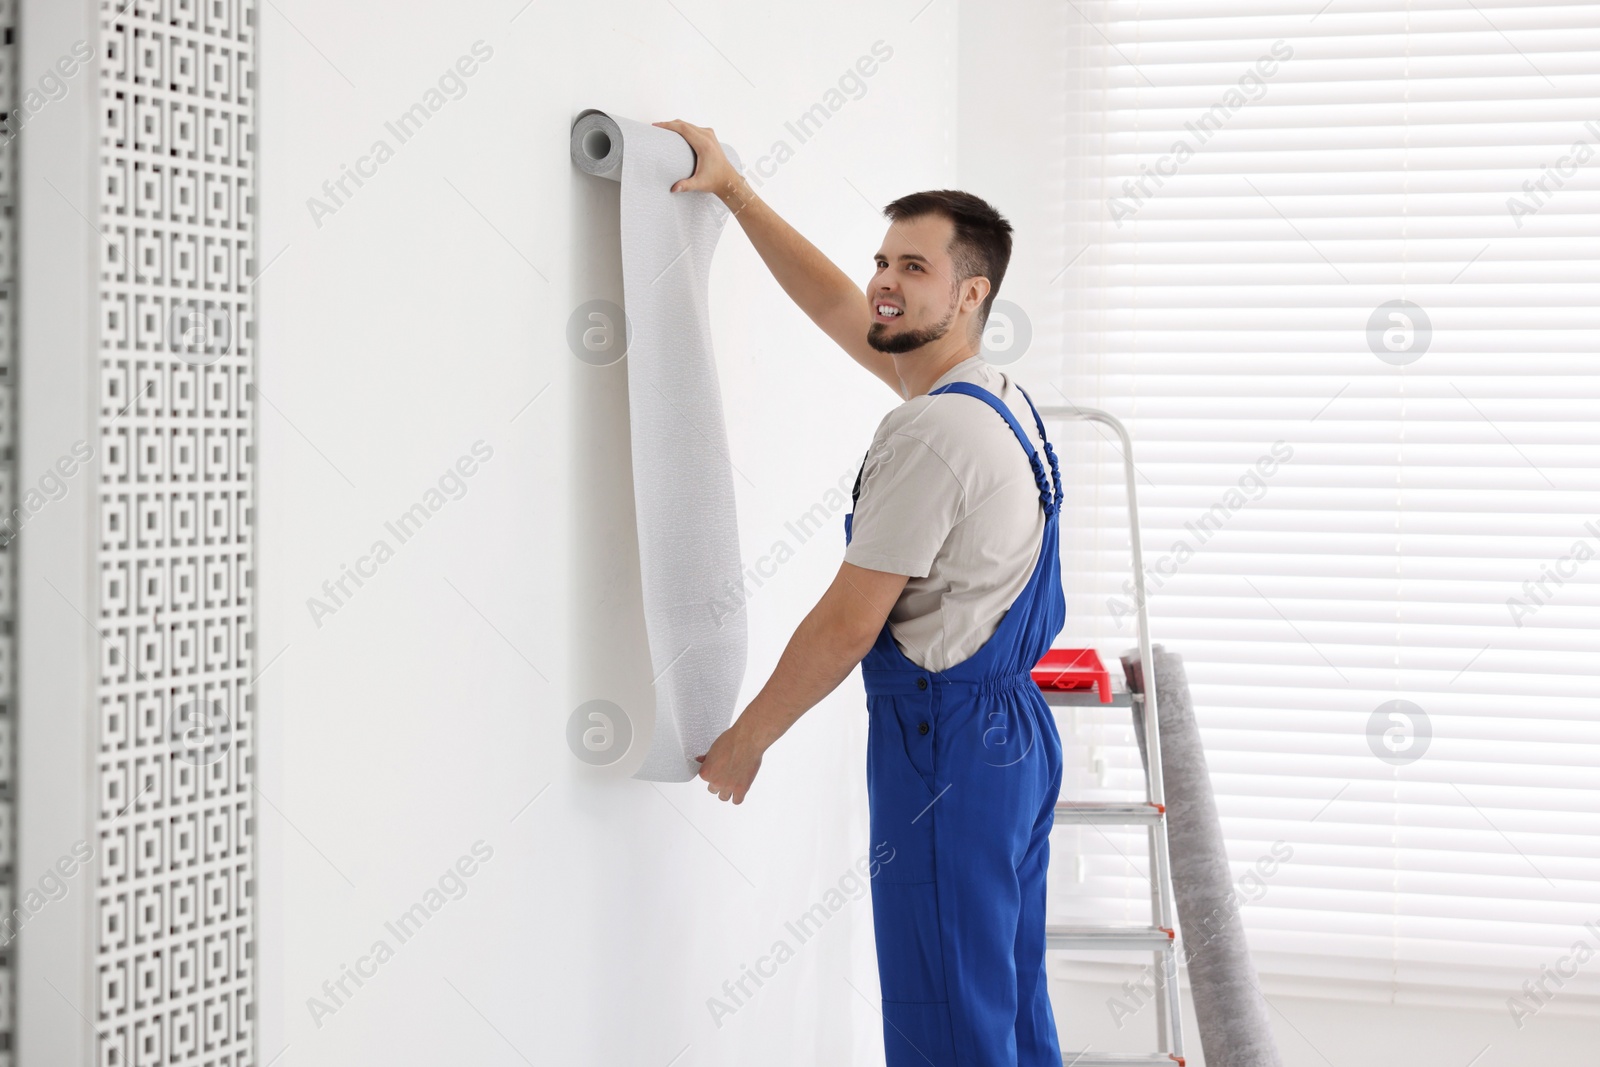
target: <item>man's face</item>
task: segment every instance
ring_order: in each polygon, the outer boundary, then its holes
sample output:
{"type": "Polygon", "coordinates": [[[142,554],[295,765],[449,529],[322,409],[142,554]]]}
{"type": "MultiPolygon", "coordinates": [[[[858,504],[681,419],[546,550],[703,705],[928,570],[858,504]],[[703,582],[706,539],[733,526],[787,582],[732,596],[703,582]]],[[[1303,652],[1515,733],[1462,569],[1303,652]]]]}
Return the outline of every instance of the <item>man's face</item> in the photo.
{"type": "MultiPolygon", "coordinates": [[[[951,220],[937,213],[892,223],[875,258],[877,269],[866,290],[871,323],[866,340],[877,351],[896,354],[912,351],[944,336],[958,319],[958,290],[948,248],[955,227],[951,220]],[[900,312],[885,314],[879,309],[890,304],[900,312]]],[[[963,324],[968,316],[960,315],[963,324]]]]}

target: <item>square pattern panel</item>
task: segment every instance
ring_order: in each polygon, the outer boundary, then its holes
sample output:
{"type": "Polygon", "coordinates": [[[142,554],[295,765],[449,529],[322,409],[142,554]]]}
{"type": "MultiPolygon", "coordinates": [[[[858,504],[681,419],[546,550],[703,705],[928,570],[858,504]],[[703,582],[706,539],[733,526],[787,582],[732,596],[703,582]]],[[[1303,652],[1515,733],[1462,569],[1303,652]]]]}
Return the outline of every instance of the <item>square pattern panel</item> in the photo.
{"type": "Polygon", "coordinates": [[[254,1063],[253,538],[255,183],[254,151],[256,6],[253,0],[103,0],[100,13],[99,346],[97,625],[101,633],[98,689],[96,1027],[99,1067],[242,1067],[254,1063]]]}

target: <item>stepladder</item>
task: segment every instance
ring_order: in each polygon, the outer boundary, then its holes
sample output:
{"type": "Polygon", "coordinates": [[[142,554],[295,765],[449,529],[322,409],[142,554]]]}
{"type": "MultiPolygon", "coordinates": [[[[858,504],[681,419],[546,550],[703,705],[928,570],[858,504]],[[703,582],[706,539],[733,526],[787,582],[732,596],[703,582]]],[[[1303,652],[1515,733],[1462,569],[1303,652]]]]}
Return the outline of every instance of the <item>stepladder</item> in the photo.
{"type": "Polygon", "coordinates": [[[1143,742],[1144,799],[1109,802],[1059,798],[1055,810],[1055,828],[1088,827],[1103,833],[1105,827],[1142,827],[1147,833],[1150,922],[1141,924],[1050,923],[1045,927],[1048,952],[1107,951],[1149,954],[1152,964],[1145,984],[1155,1011],[1155,1049],[1141,1052],[1101,1052],[1090,1047],[1063,1049],[1063,1063],[1069,1067],[1184,1066],[1179,976],[1180,942],[1167,833],[1167,809],[1161,769],[1159,722],[1145,587],[1131,439],[1122,423],[1106,412],[1075,406],[1039,407],[1043,419],[1095,421],[1109,426],[1120,440],[1125,475],[1138,645],[1121,654],[1125,685],[1116,688],[1094,649],[1052,650],[1033,671],[1045,700],[1054,708],[1093,707],[1126,707],[1143,742]]]}

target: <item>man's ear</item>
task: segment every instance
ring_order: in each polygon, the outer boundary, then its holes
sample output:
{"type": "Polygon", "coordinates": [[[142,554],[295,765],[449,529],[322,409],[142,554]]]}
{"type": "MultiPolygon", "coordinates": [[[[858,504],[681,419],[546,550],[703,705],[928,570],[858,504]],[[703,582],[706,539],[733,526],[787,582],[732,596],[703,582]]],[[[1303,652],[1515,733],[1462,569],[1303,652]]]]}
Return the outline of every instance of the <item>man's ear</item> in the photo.
{"type": "Polygon", "coordinates": [[[976,276],[966,281],[966,291],[963,297],[964,304],[970,299],[969,307],[974,311],[981,307],[991,288],[989,280],[982,276],[976,276]]]}

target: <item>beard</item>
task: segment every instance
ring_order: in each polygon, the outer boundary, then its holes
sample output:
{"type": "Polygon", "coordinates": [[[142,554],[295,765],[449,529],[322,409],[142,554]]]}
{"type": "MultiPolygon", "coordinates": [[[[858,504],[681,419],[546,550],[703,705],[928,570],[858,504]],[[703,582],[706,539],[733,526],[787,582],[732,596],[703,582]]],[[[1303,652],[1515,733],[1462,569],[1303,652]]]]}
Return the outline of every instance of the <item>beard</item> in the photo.
{"type": "Polygon", "coordinates": [[[935,325],[915,330],[906,329],[891,333],[892,324],[875,322],[870,325],[867,337],[868,344],[878,351],[891,354],[901,354],[912,351],[941,338],[948,332],[954,317],[955,307],[953,302],[944,319],[935,325]]]}

